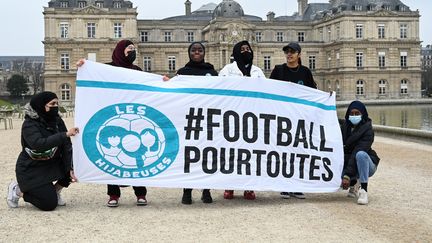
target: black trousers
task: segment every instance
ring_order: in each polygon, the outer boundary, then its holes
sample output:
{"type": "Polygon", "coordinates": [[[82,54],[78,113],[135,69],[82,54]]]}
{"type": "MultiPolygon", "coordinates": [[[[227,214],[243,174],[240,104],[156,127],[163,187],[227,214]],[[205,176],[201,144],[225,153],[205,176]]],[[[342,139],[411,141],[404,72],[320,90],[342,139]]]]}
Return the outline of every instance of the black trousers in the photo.
{"type": "MultiPolygon", "coordinates": [[[[120,187],[119,185],[107,185],[107,194],[110,196],[116,196],[120,197],[121,196],[120,187]]],[[[137,187],[133,186],[134,192],[137,197],[142,196],[146,196],[147,192],[147,191],[146,187],[137,187]]],[[[124,187],[123,185],[122,187],[124,187]]]]}
{"type": "MultiPolygon", "coordinates": [[[[41,210],[46,211],[50,211],[54,210],[57,206],[58,201],[56,188],[52,183],[48,183],[43,185],[26,192],[25,191],[23,195],[24,201],[30,203],[41,210]]],[[[70,183],[70,179],[68,178],[57,181],[58,184],[64,187],[68,187],[70,183]]]]}

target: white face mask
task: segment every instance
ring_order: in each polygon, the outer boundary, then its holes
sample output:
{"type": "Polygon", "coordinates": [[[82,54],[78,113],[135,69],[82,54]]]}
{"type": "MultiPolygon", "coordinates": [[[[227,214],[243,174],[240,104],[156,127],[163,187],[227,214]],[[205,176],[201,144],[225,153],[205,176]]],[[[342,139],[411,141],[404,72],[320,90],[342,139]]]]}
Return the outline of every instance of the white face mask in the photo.
{"type": "Polygon", "coordinates": [[[354,125],[358,125],[361,121],[362,119],[362,115],[353,115],[355,116],[350,115],[349,117],[349,121],[354,125]]]}

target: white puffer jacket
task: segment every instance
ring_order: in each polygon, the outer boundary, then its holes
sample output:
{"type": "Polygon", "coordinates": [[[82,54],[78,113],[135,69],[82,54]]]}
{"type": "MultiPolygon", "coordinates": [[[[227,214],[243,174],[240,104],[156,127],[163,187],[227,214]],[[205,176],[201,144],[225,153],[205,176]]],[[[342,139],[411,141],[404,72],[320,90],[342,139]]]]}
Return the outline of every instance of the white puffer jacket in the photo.
{"type": "MultiPolygon", "coordinates": [[[[234,61],[233,63],[229,64],[228,64],[219,72],[219,76],[244,76],[240,69],[238,67],[236,62],[234,61]]],[[[258,78],[266,78],[262,70],[258,67],[254,65],[252,65],[251,70],[251,77],[258,78]]]]}

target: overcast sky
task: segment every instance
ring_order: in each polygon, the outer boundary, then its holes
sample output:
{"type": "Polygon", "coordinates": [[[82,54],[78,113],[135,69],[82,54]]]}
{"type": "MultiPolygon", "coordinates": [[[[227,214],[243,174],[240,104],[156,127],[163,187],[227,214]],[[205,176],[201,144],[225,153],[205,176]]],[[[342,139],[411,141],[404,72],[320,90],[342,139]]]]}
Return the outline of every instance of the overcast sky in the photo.
{"type": "MultiPolygon", "coordinates": [[[[0,21],[2,24],[2,29],[0,41],[0,56],[14,56],[33,55],[40,56],[44,55],[42,41],[44,37],[43,7],[48,5],[49,0],[2,0],[0,11],[0,21]]],[[[131,0],[135,7],[138,7],[138,19],[159,19],[184,14],[184,4],[185,0],[131,0]]],[[[276,16],[285,15],[290,15],[297,10],[297,0],[237,0],[242,6],[246,14],[253,15],[266,19],[266,14],[270,11],[276,12],[276,16]]],[[[423,42],[423,47],[427,44],[432,44],[432,33],[430,25],[432,24],[432,0],[401,0],[413,10],[419,9],[421,14],[420,23],[420,38],[423,42]]],[[[222,0],[191,0],[192,4],[192,11],[209,2],[219,3],[222,0]]],[[[309,0],[309,3],[318,2],[329,2],[326,0],[309,0]]]]}

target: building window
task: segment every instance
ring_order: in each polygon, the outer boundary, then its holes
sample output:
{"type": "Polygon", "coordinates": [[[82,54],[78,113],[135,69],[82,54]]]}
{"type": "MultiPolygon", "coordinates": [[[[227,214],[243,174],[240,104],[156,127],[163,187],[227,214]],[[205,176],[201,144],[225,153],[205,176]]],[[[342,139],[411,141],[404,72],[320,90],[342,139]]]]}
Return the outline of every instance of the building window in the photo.
{"type": "Polygon", "coordinates": [[[406,39],[407,37],[408,25],[406,24],[400,24],[400,38],[402,39],[406,39]]]}
{"type": "Polygon", "coordinates": [[[87,60],[93,61],[96,62],[97,61],[96,57],[96,53],[88,53],[87,60]]]}
{"type": "Polygon", "coordinates": [[[355,5],[354,8],[355,11],[362,11],[362,5],[355,5]]]}
{"type": "Polygon", "coordinates": [[[339,40],[340,38],[340,25],[338,25],[340,24],[336,25],[336,39],[339,40]]]}
{"type": "Polygon", "coordinates": [[[121,8],[121,3],[122,2],[116,1],[113,3],[113,7],[116,8],[121,8]]]}
{"type": "Polygon", "coordinates": [[[403,68],[407,67],[407,52],[400,52],[400,66],[403,68]]]}
{"type": "Polygon", "coordinates": [[[64,70],[69,70],[70,66],[70,61],[69,54],[67,53],[62,53],[60,56],[60,61],[61,69],[64,70]]]}
{"type": "Polygon", "coordinates": [[[71,88],[69,84],[62,84],[60,88],[60,100],[65,101],[70,101],[71,99],[71,88]]]}
{"type": "Polygon", "coordinates": [[[356,38],[358,39],[362,39],[363,37],[363,24],[356,24],[356,38]]]}
{"type": "Polygon", "coordinates": [[[384,39],[385,37],[385,25],[383,24],[379,24],[378,27],[378,38],[380,39],[384,39]]]}
{"type": "Polygon", "coordinates": [[[268,71],[271,70],[271,56],[264,56],[264,70],[268,71]]]}
{"type": "Polygon", "coordinates": [[[150,56],[144,56],[143,59],[143,70],[147,72],[151,72],[152,70],[152,60],[150,56]]]}
{"type": "Polygon", "coordinates": [[[316,56],[314,55],[310,55],[309,58],[309,69],[311,70],[315,70],[316,68],[316,56]]]}
{"type": "Polygon", "coordinates": [[[283,42],[284,41],[284,37],[283,32],[277,32],[276,34],[276,38],[277,42],[283,42]]]}
{"type": "Polygon", "coordinates": [[[65,22],[61,22],[63,23],[60,23],[60,38],[68,38],[68,34],[69,24],[65,22]]]}
{"type": "Polygon", "coordinates": [[[408,94],[408,81],[406,79],[402,79],[404,80],[401,80],[401,84],[400,88],[401,86],[400,90],[401,94],[408,94]]]}
{"type": "Polygon", "coordinates": [[[87,23],[87,30],[88,38],[95,38],[96,36],[96,24],[94,23],[87,23]]]}
{"type": "Polygon", "coordinates": [[[164,41],[167,42],[171,42],[172,40],[172,36],[171,32],[164,32],[164,41]]]}
{"type": "Polygon", "coordinates": [[[187,32],[187,41],[190,42],[194,42],[194,32],[187,32]]]}
{"type": "Polygon", "coordinates": [[[255,32],[255,38],[256,42],[261,42],[262,40],[262,32],[255,32]]]}
{"type": "Polygon", "coordinates": [[[148,42],[149,40],[149,32],[145,31],[141,31],[140,34],[140,38],[141,42],[148,42]]]}
{"type": "Polygon", "coordinates": [[[169,56],[168,59],[168,67],[169,71],[175,71],[176,69],[176,57],[174,56],[169,56]]]}
{"type": "Polygon", "coordinates": [[[304,42],[305,40],[305,32],[298,32],[298,42],[304,42]]]}
{"type": "Polygon", "coordinates": [[[356,95],[364,95],[364,81],[362,80],[358,80],[356,84],[356,95]]]}
{"type": "Polygon", "coordinates": [[[330,80],[327,80],[327,91],[332,91],[331,82],[330,80]]]}
{"type": "Polygon", "coordinates": [[[82,8],[86,7],[86,2],[84,1],[78,1],[78,8],[82,8]]]}
{"type": "Polygon", "coordinates": [[[68,8],[68,2],[66,1],[61,1],[60,4],[60,8],[68,8]]]}
{"type": "Polygon", "coordinates": [[[356,67],[359,69],[363,68],[363,53],[361,52],[357,52],[356,55],[356,67]]]}
{"type": "Polygon", "coordinates": [[[384,80],[379,80],[379,95],[385,95],[386,93],[386,81],[384,80]]]}
{"type": "Polygon", "coordinates": [[[104,6],[104,2],[100,1],[98,1],[94,4],[96,4],[96,7],[101,8],[105,7],[104,6]]]}
{"type": "Polygon", "coordinates": [[[382,8],[389,11],[391,10],[391,6],[389,5],[383,5],[382,8]]]}
{"type": "Polygon", "coordinates": [[[121,38],[122,36],[122,24],[120,23],[114,23],[114,38],[121,38]]]}
{"type": "Polygon", "coordinates": [[[323,43],[324,39],[323,28],[320,28],[319,31],[319,35],[320,41],[322,41],[323,43]]]}
{"type": "Polygon", "coordinates": [[[380,68],[384,68],[386,66],[385,57],[385,52],[379,52],[378,55],[378,60],[379,66],[380,68]]]}

